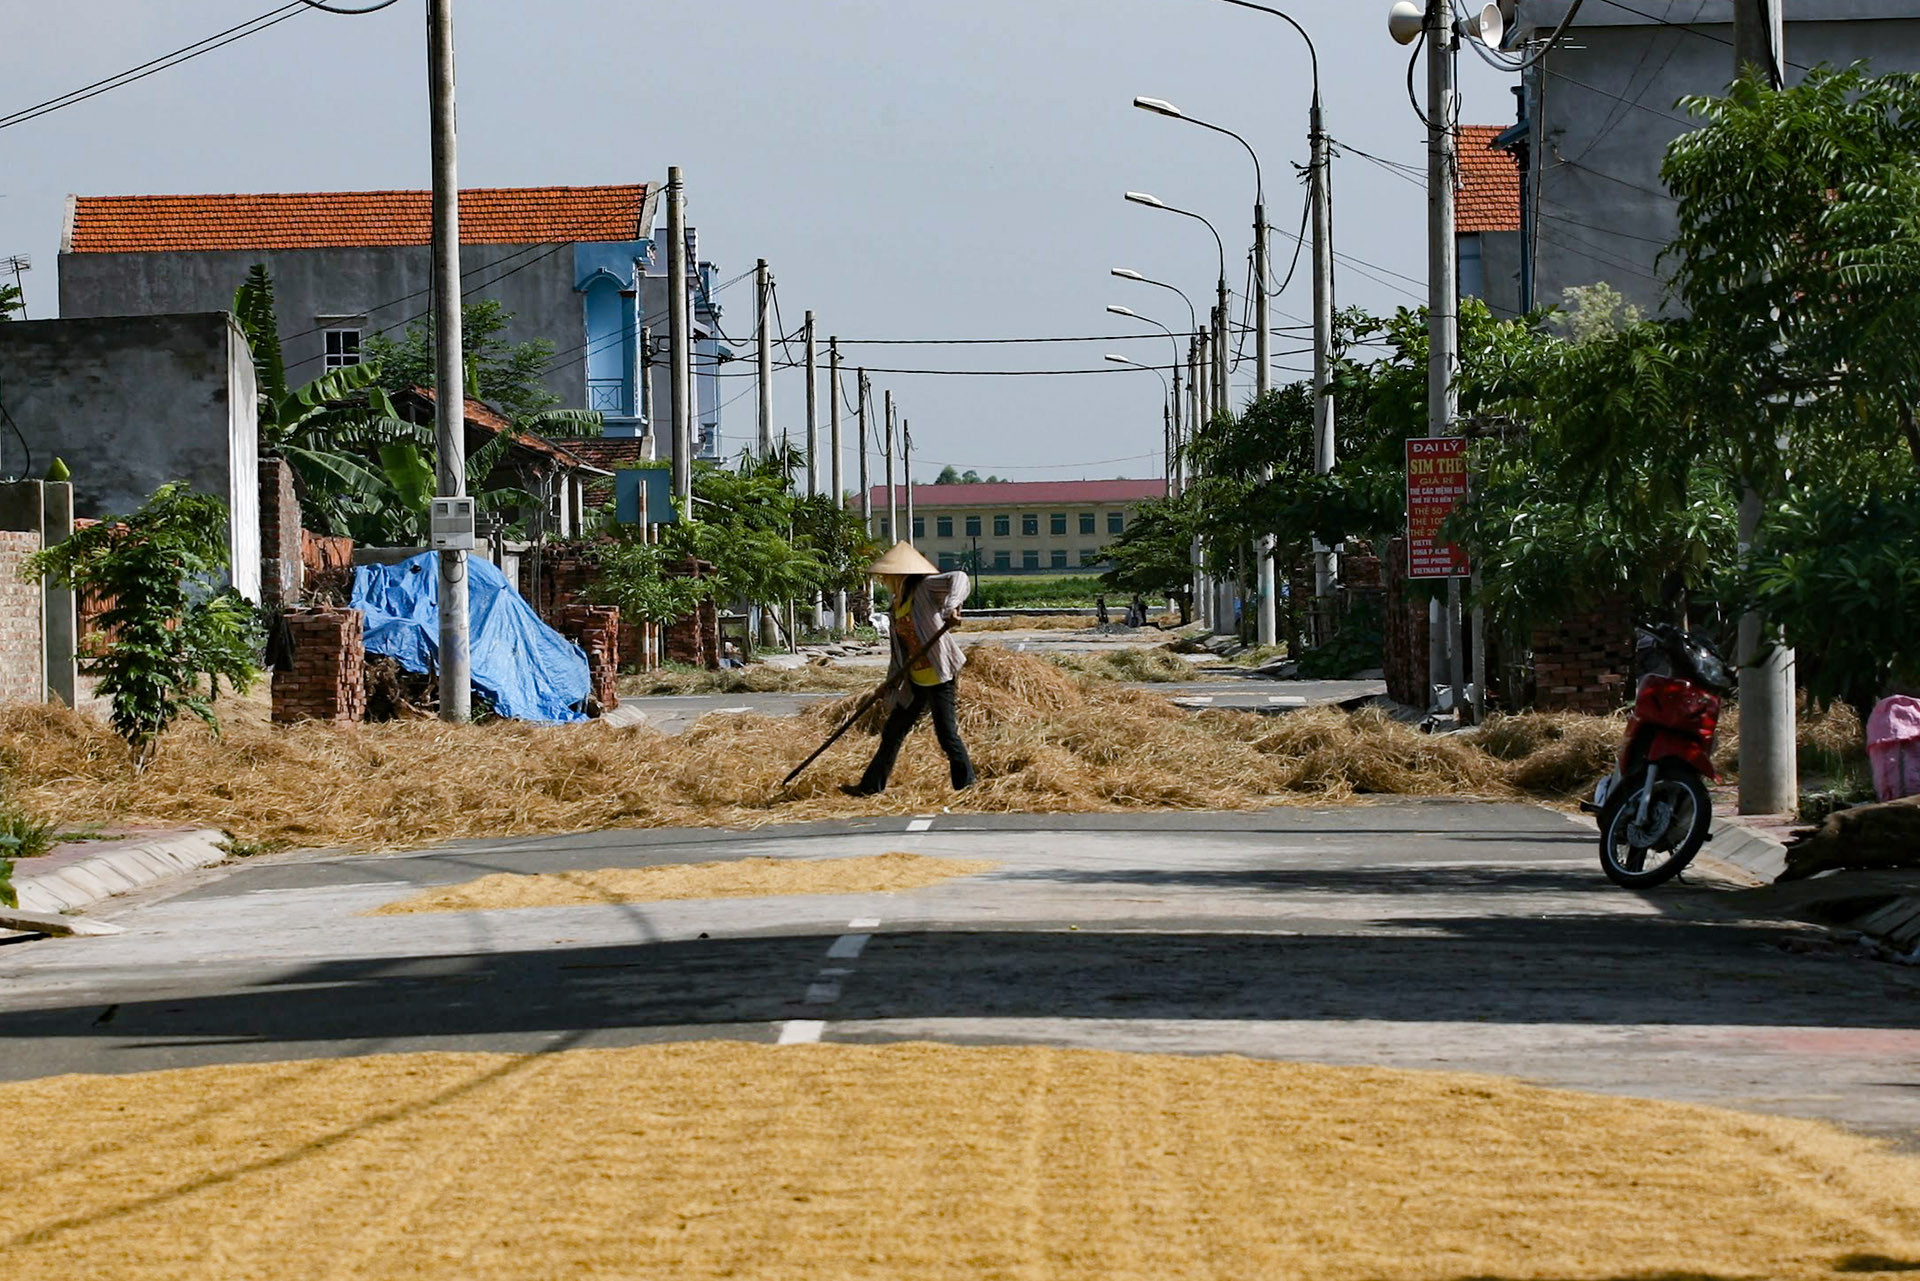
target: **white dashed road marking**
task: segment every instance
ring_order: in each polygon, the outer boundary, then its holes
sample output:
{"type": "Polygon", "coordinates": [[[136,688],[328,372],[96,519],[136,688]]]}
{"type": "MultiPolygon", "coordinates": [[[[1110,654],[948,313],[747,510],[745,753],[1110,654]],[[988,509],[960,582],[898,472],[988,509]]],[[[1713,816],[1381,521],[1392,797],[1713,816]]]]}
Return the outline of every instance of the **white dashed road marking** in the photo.
{"type": "MultiPolygon", "coordinates": [[[[842,981],[855,972],[849,967],[827,966],[821,968],[806,989],[802,1003],[811,1006],[826,1006],[835,1003],[842,993],[842,981]]],[[[852,960],[858,958],[880,924],[880,918],[860,918],[849,922],[849,929],[856,931],[839,936],[829,947],[825,960],[852,960]]],[[[789,1020],[781,1024],[777,1040],[780,1045],[815,1043],[821,1040],[825,1026],[825,1020],[789,1020]]]]}
{"type": "Polygon", "coordinates": [[[907,826],[906,831],[910,833],[924,832],[930,830],[933,820],[930,816],[912,819],[907,826]]]}

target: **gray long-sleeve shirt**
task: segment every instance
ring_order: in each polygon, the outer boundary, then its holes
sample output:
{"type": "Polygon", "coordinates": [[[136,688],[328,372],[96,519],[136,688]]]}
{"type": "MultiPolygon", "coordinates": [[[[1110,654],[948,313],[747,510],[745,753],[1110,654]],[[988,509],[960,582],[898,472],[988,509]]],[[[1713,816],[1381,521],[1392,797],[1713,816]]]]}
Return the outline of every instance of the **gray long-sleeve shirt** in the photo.
{"type": "MultiPolygon", "coordinates": [[[[915,631],[922,645],[937,633],[963,604],[970,594],[970,578],[963,572],[953,572],[926,576],[912,593],[910,607],[915,631]]],[[[926,658],[942,683],[953,681],[967,660],[950,631],[935,643],[926,658]]],[[[891,671],[898,672],[913,655],[897,627],[891,634],[891,671]]],[[[912,698],[911,677],[901,681],[893,696],[893,704],[903,706],[912,698]]]]}

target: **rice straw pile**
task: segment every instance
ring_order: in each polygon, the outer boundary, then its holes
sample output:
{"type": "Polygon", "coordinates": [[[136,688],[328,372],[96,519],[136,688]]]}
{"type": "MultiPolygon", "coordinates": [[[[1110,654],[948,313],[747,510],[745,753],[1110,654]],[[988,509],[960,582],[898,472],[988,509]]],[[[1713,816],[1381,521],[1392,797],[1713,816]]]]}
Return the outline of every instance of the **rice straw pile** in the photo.
{"type": "Polygon", "coordinates": [[[509,722],[454,727],[435,721],[270,727],[256,704],[223,702],[226,732],[218,741],[196,723],[175,728],[144,775],[131,774],[124,745],[97,721],[51,706],[0,707],[0,771],[14,800],[65,828],[145,822],[214,825],[245,841],[373,849],[407,848],[447,839],[651,826],[738,826],[938,809],[1008,812],[1236,809],[1343,802],[1364,794],[1565,798],[1610,768],[1618,722],[1600,720],[1576,735],[1542,730],[1540,750],[1514,761],[1482,749],[1467,736],[1430,737],[1374,711],[1310,710],[1275,718],[1230,711],[1193,714],[1152,693],[1074,677],[1048,662],[992,647],[978,647],[961,677],[961,723],[981,781],[961,797],[950,792],[946,764],[924,723],[907,744],[887,794],[857,801],[836,789],[860,776],[874,739],[850,732],[785,792],[780,779],[853,710],[859,696],[821,702],[798,718],[710,717],[679,737],[605,726],[545,727],[509,722]]]}

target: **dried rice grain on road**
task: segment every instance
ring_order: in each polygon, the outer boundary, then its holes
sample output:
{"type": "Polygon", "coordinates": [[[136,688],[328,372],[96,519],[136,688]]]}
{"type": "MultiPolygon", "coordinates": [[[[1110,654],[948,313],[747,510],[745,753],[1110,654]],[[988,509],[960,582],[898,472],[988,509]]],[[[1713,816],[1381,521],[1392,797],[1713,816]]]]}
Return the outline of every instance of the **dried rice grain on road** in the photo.
{"type": "Polygon", "coordinates": [[[1035,1049],[816,1046],[784,1049],[716,1043],[528,1055],[432,1054],[198,1069],[113,1078],[65,1077],[0,1087],[12,1140],[0,1154],[0,1184],[11,1206],[0,1249],[11,1275],[158,1278],[640,1278],[1155,1278],[1372,1279],[1875,1276],[1920,1268],[1920,1164],[1830,1127],[1691,1107],[1550,1091],[1485,1077],[1035,1049]]]}
{"type": "Polygon", "coordinates": [[[422,913],[725,898],[884,893],[925,888],[959,877],[980,874],[999,866],[993,861],[950,859],[898,852],[869,857],[834,859],[783,859],[756,857],[733,861],[530,875],[501,873],[404,899],[375,909],[372,915],[408,915],[422,913]]]}

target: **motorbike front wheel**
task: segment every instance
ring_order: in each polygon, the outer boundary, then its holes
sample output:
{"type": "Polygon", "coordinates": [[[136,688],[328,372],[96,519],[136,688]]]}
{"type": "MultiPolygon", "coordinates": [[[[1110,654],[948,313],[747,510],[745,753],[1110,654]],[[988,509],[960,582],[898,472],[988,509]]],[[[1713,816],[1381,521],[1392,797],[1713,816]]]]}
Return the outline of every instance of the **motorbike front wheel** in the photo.
{"type": "Polygon", "coordinates": [[[1703,780],[1693,770],[1672,763],[1662,766],[1653,785],[1653,796],[1643,821],[1640,802],[1645,785],[1644,772],[1626,781],[1610,801],[1601,821],[1600,858],[1603,872],[1614,883],[1628,889],[1646,889],[1660,884],[1679,874],[1692,860],[1706,840],[1711,826],[1711,801],[1703,780]]]}

